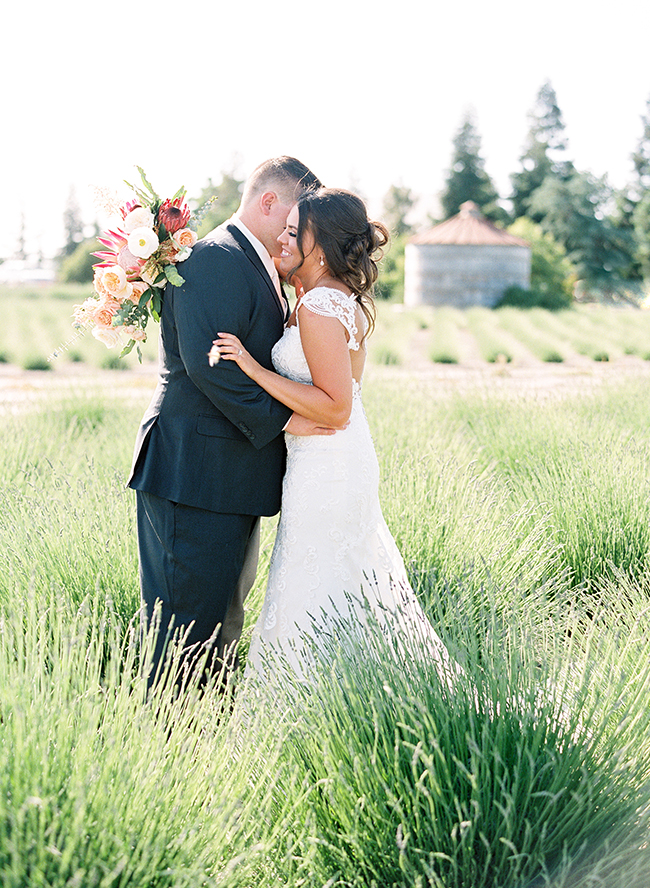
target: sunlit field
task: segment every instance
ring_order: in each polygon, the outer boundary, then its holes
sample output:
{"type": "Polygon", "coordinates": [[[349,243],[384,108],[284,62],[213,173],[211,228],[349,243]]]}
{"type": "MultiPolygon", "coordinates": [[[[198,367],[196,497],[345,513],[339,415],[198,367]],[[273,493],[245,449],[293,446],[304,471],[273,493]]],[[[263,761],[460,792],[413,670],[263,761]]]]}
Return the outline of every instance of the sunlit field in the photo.
{"type": "MultiPolygon", "coordinates": [[[[87,334],[48,364],[53,369],[25,371],[27,355],[46,359],[69,336],[70,292],[65,297],[1,297],[6,316],[0,345],[8,381],[0,390],[0,884],[9,888],[259,886],[477,888],[640,888],[650,884],[648,837],[650,809],[650,432],[648,423],[650,314],[585,305],[565,313],[439,309],[407,311],[381,305],[363,396],[380,459],[382,505],[422,604],[463,671],[450,686],[414,642],[384,638],[380,631],[318,657],[308,686],[286,687],[270,706],[241,684],[226,699],[213,690],[176,699],[163,689],[147,701],[144,675],[150,642],[139,640],[135,504],[125,485],[137,425],[152,388],[155,340],[142,365],[130,354],[126,372],[106,371],[107,349],[87,334]]],[[[261,604],[275,522],[265,521],[259,576],[250,598],[242,654],[261,604]]]]}
{"type": "MultiPolygon", "coordinates": [[[[650,361],[650,312],[633,308],[583,304],[556,313],[536,308],[525,310],[505,307],[495,311],[479,307],[463,310],[450,307],[406,309],[400,304],[379,303],[378,325],[370,349],[372,360],[379,364],[408,367],[414,360],[428,364],[461,364],[476,360],[490,363],[531,362],[560,363],[583,359],[610,363],[628,355],[650,361]]],[[[80,285],[51,285],[32,287],[0,287],[0,302],[4,322],[0,331],[0,363],[8,363],[29,369],[66,369],[70,364],[85,363],[97,368],[124,369],[139,364],[136,353],[118,361],[118,352],[97,342],[88,331],[81,335],[72,328],[72,309],[91,294],[91,287],[80,285]]],[[[153,323],[149,340],[142,348],[144,364],[157,361],[157,331],[153,323]]]]}

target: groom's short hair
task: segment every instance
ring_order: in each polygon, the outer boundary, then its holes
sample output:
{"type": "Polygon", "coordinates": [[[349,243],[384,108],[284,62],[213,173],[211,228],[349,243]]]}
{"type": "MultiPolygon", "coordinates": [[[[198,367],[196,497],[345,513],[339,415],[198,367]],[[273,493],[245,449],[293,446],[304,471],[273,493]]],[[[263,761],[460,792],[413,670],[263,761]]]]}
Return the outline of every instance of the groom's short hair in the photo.
{"type": "Polygon", "coordinates": [[[281,156],[264,161],[254,170],[247,180],[244,190],[242,203],[247,203],[250,199],[268,191],[274,191],[283,204],[294,204],[304,192],[320,188],[322,184],[316,175],[304,164],[296,158],[288,156],[281,156]]]}

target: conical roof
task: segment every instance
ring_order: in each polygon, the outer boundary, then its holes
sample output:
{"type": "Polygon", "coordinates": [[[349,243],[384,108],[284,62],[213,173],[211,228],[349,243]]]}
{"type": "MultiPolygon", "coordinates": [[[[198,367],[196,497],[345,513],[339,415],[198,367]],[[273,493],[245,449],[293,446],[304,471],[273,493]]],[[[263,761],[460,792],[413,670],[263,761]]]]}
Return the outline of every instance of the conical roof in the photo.
{"type": "Polygon", "coordinates": [[[458,214],[426,231],[412,237],[409,243],[418,244],[476,245],[523,246],[530,247],[529,243],[523,239],[513,235],[493,224],[482,215],[478,206],[472,201],[466,201],[461,206],[458,214]]]}

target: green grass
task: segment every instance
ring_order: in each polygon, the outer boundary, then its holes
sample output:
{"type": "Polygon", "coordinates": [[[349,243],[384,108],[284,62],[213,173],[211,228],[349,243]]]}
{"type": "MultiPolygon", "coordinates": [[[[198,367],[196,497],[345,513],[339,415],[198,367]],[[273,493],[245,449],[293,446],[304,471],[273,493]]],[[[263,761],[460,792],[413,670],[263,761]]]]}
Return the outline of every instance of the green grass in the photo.
{"type": "MultiPolygon", "coordinates": [[[[421,602],[464,671],[451,689],[413,642],[368,632],[360,648],[344,625],[347,648],[323,652],[306,688],[286,683],[269,703],[240,684],[233,716],[215,692],[176,698],[162,687],[154,701],[145,701],[148,642],[139,642],[137,563],[133,493],[124,488],[135,432],[148,395],[121,398],[119,374],[110,393],[89,389],[83,375],[65,396],[50,397],[45,409],[0,417],[0,884],[13,888],[196,886],[337,886],[421,888],[621,888],[650,884],[648,837],[650,799],[650,583],[650,434],[647,421],[648,381],[630,379],[543,400],[484,386],[441,390],[436,380],[371,365],[363,394],[380,461],[382,505],[421,602]]],[[[262,600],[274,522],[265,521],[260,572],[249,602],[243,652],[262,600]]],[[[410,315],[400,321],[401,343],[433,335],[438,311],[410,315]]],[[[449,312],[439,328],[455,323],[449,312]]]]}
{"type": "MultiPolygon", "coordinates": [[[[534,359],[549,362],[566,361],[577,355],[596,360],[614,361],[627,354],[646,360],[650,352],[650,312],[631,308],[576,304],[573,308],[557,312],[506,307],[496,310],[477,307],[462,310],[451,307],[422,307],[407,309],[400,303],[379,301],[376,333],[369,342],[370,360],[380,365],[408,367],[415,357],[434,363],[462,364],[465,359],[468,340],[482,360],[491,363],[506,363],[534,359]]],[[[72,327],[72,310],[91,293],[90,285],[50,285],[36,288],[0,286],[0,303],[5,323],[0,331],[0,362],[12,363],[27,369],[63,368],[72,363],[84,363],[101,369],[118,369],[138,366],[136,352],[120,360],[117,350],[110,350],[94,339],[90,331],[80,333],[72,327]]],[[[142,346],[143,362],[152,364],[157,360],[157,326],[152,322],[148,342],[142,346]]]]}
{"type": "MultiPolygon", "coordinates": [[[[73,307],[92,294],[92,285],[43,285],[34,289],[6,286],[0,287],[0,304],[5,322],[0,333],[0,350],[6,361],[30,370],[53,369],[74,362],[83,362],[95,367],[103,367],[112,357],[114,361],[118,353],[95,340],[90,331],[76,331],[72,325],[73,307]]],[[[153,324],[149,340],[142,348],[143,360],[149,362],[157,360],[157,327],[153,324]]],[[[122,366],[137,366],[138,359],[135,353],[122,360],[122,366]]]]}

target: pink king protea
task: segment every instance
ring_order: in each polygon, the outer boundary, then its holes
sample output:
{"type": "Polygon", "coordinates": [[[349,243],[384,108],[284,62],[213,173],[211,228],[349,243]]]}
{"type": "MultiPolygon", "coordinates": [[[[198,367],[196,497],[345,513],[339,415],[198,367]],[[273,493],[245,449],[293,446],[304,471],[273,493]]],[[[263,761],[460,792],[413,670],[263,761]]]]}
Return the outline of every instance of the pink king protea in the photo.
{"type": "Polygon", "coordinates": [[[172,234],[186,226],[191,216],[191,212],[183,197],[179,197],[174,200],[166,199],[163,201],[158,214],[158,221],[162,223],[169,234],[172,234]]]}

